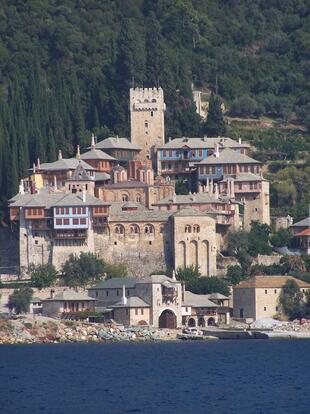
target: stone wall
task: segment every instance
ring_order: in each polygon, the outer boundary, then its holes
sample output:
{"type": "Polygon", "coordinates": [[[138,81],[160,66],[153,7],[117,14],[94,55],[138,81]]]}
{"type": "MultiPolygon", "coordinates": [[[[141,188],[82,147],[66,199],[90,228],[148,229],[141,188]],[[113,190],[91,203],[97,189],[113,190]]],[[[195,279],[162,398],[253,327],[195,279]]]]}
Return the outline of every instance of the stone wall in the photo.
{"type": "Polygon", "coordinates": [[[117,223],[110,223],[107,233],[95,233],[95,252],[106,261],[113,263],[124,263],[127,265],[129,274],[135,276],[142,277],[159,270],[165,271],[173,267],[173,258],[169,225],[168,223],[153,223],[154,230],[153,234],[145,234],[143,230],[146,223],[136,223],[140,231],[136,234],[130,234],[130,227],[131,223],[123,223],[124,230],[124,234],[116,234],[115,229],[117,223]]]}

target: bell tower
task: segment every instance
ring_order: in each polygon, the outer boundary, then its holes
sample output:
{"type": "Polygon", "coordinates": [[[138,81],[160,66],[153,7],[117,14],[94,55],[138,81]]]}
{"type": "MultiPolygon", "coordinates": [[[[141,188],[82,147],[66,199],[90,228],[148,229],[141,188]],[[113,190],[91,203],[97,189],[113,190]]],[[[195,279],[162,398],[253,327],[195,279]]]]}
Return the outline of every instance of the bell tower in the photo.
{"type": "Polygon", "coordinates": [[[137,158],[142,159],[152,159],[153,169],[156,165],[156,156],[157,148],[165,143],[164,124],[164,114],[166,107],[164,100],[164,96],[162,88],[157,88],[130,88],[130,114],[131,136],[131,142],[135,145],[141,148],[141,152],[137,158]]]}

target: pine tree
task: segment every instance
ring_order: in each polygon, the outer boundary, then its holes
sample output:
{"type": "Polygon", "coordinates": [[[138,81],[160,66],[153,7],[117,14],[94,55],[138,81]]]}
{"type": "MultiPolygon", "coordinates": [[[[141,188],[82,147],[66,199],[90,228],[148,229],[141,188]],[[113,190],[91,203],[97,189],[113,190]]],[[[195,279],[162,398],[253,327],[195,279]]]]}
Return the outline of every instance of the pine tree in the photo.
{"type": "Polygon", "coordinates": [[[204,125],[203,132],[207,134],[208,136],[213,137],[221,136],[225,135],[226,129],[224,121],[223,113],[221,107],[221,102],[218,96],[216,96],[212,93],[209,101],[209,105],[207,119],[204,125]]]}

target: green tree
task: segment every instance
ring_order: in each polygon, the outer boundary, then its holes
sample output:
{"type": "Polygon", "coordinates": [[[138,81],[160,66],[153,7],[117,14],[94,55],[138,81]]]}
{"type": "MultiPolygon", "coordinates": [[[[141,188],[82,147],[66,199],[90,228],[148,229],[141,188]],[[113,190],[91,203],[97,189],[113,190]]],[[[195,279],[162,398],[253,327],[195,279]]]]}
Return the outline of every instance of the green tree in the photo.
{"type": "Polygon", "coordinates": [[[199,268],[192,265],[185,267],[179,267],[176,271],[176,279],[180,281],[189,281],[194,280],[200,277],[201,275],[199,268]]]}
{"type": "Polygon", "coordinates": [[[302,317],[302,311],[303,305],[302,298],[303,300],[303,295],[297,283],[293,280],[288,280],[283,287],[280,295],[279,302],[284,313],[291,320],[302,317]]]}
{"type": "Polygon", "coordinates": [[[62,275],[63,283],[68,286],[73,287],[83,286],[97,282],[105,278],[105,262],[96,255],[92,253],[86,253],[82,252],[79,256],[71,254],[68,259],[64,264],[62,268],[62,275]]]}
{"type": "Polygon", "coordinates": [[[189,194],[188,184],[186,180],[177,180],[175,184],[175,193],[178,195],[185,195],[189,194]]]}
{"type": "Polygon", "coordinates": [[[230,265],[232,266],[228,266],[226,276],[227,281],[233,285],[235,285],[242,281],[242,280],[246,279],[246,276],[245,276],[241,267],[242,266],[236,265],[230,265]]]}
{"type": "Polygon", "coordinates": [[[15,289],[13,293],[9,297],[8,306],[11,311],[13,311],[14,310],[16,314],[26,313],[29,312],[30,304],[31,299],[33,294],[33,290],[29,287],[22,287],[19,289],[15,289]]]}
{"type": "Polygon", "coordinates": [[[186,282],[186,288],[193,293],[200,294],[220,293],[228,297],[230,293],[227,282],[223,279],[215,277],[200,277],[198,278],[193,278],[186,282]]]}
{"type": "Polygon", "coordinates": [[[280,228],[277,232],[271,235],[270,240],[271,244],[275,247],[283,247],[288,246],[290,241],[292,238],[292,236],[288,229],[280,228]]]}
{"type": "Polygon", "coordinates": [[[218,96],[216,96],[212,93],[209,101],[209,105],[207,119],[205,124],[203,128],[203,132],[205,132],[208,136],[213,137],[220,136],[224,136],[226,131],[223,114],[221,107],[221,102],[218,96]]]}
{"type": "Polygon", "coordinates": [[[48,287],[54,284],[58,278],[59,277],[58,272],[57,272],[55,267],[51,264],[45,264],[41,265],[31,265],[29,271],[29,273],[31,277],[32,285],[35,287],[40,289],[48,287]]]}

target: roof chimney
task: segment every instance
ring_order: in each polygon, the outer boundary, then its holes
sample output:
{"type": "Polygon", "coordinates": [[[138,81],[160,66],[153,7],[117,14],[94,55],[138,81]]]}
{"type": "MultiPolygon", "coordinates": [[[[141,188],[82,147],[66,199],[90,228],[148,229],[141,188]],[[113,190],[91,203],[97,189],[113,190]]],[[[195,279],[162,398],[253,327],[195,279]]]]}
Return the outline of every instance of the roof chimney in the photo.
{"type": "Polygon", "coordinates": [[[79,144],[78,146],[77,144],[77,150],[76,157],[79,161],[81,159],[80,148],[79,144]]]}
{"type": "Polygon", "coordinates": [[[59,150],[58,155],[58,160],[61,160],[62,158],[62,152],[63,151],[59,150]]]}
{"type": "Polygon", "coordinates": [[[217,143],[215,143],[215,150],[214,154],[217,159],[219,156],[219,144],[217,143]]]}
{"type": "Polygon", "coordinates": [[[176,280],[176,273],[174,269],[173,268],[172,275],[172,280],[176,280]]]}
{"type": "Polygon", "coordinates": [[[122,305],[126,305],[127,303],[127,299],[125,291],[125,285],[123,285],[122,288],[122,296],[121,303],[122,305]]]}
{"type": "Polygon", "coordinates": [[[94,149],[95,147],[95,136],[92,132],[91,141],[91,149],[94,149]]]}
{"type": "Polygon", "coordinates": [[[24,194],[24,186],[23,179],[20,180],[19,190],[19,194],[24,194]]]}

